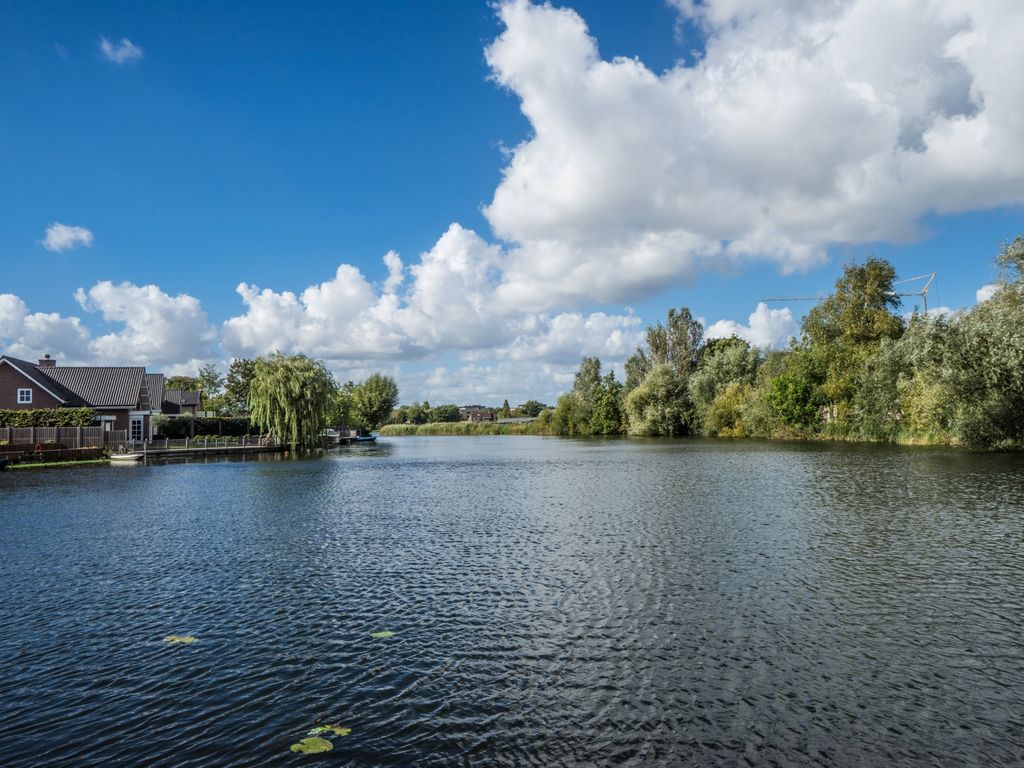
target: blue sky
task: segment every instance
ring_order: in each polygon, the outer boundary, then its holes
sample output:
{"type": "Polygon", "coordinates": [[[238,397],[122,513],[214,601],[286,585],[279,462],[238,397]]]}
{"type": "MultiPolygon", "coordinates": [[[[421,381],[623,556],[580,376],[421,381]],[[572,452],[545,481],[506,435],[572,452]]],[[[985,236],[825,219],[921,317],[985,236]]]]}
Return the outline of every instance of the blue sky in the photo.
{"type": "MultiPolygon", "coordinates": [[[[301,3],[8,3],[0,15],[0,344],[27,357],[50,351],[67,360],[135,362],[172,371],[282,349],[325,358],[341,378],[382,368],[399,377],[405,399],[480,401],[553,397],[565,384],[580,354],[596,354],[615,365],[647,322],[659,320],[670,306],[686,305],[708,322],[751,333],[748,318],[763,297],[826,293],[845,260],[875,253],[892,260],[902,276],[938,271],[929,305],[962,309],[993,276],[991,262],[1000,242],[1024,231],[1019,123],[996,75],[1014,53],[983,53],[959,42],[993,18],[952,7],[920,24],[858,16],[878,12],[855,0],[844,14],[822,19],[810,4],[796,3],[788,16],[759,17],[753,2],[568,2],[561,11],[520,1],[499,5],[463,0],[456,2],[301,3]],[[895,31],[860,61],[829,53],[824,73],[804,44],[808,30],[832,23],[836,39],[850,41],[879,22],[895,31]],[[83,228],[78,237],[42,244],[53,223],[83,228]],[[241,282],[271,292],[256,310],[236,290],[241,282]],[[923,87],[900,79],[908,49],[923,87]],[[991,132],[984,146],[966,127],[982,118],[991,132]],[[391,250],[402,258],[392,273],[381,259],[391,250]],[[767,63],[745,69],[729,62],[760,58],[767,63]]],[[[780,343],[809,305],[789,302],[791,318],[763,315],[762,342],[780,343]]],[[[1011,5],[999,24],[1011,35],[1023,13],[1011,5]]]]}

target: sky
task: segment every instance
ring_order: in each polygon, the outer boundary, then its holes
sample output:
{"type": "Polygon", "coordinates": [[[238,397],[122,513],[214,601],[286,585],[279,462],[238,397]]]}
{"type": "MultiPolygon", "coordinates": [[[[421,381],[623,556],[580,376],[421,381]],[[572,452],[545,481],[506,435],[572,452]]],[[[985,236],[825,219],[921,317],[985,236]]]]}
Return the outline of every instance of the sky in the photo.
{"type": "Polygon", "coordinates": [[[938,273],[927,297],[931,312],[967,309],[985,296],[999,244],[1024,232],[1024,7],[1016,0],[697,0],[443,1],[84,3],[0,2],[0,353],[31,359],[49,353],[65,364],[133,364],[173,374],[278,351],[322,358],[341,382],[381,370],[397,378],[402,400],[494,404],[554,399],[569,387],[581,355],[596,355],[617,371],[650,324],[683,305],[704,321],[709,336],[737,334],[762,347],[784,347],[813,302],[764,299],[827,294],[845,264],[874,254],[891,260],[902,278],[938,273]]]}

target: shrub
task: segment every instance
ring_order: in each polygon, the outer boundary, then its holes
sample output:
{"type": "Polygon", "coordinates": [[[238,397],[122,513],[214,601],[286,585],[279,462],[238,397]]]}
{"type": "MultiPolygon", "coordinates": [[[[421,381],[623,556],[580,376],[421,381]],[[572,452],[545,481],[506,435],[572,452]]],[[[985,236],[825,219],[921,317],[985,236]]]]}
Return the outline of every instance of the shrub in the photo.
{"type": "Polygon", "coordinates": [[[90,408],[51,408],[49,409],[14,410],[0,410],[0,427],[82,427],[94,425],[96,419],[96,411],[90,408]]]}

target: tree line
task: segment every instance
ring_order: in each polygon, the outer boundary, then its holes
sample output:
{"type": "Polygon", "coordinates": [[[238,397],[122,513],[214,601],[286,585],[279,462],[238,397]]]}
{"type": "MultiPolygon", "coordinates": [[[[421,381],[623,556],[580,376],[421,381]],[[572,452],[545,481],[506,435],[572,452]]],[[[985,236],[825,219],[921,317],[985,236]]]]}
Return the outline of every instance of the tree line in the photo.
{"type": "Polygon", "coordinates": [[[378,428],[391,413],[398,399],[398,388],[393,378],[376,372],[360,383],[349,381],[339,385],[323,362],[301,355],[275,353],[264,357],[232,360],[226,376],[222,376],[214,365],[203,366],[195,377],[179,376],[167,378],[165,388],[203,392],[203,409],[226,419],[248,418],[254,426],[270,433],[280,440],[302,447],[319,445],[321,432],[328,427],[344,427],[367,431],[378,428]]]}
{"type": "Polygon", "coordinates": [[[900,302],[893,289],[896,273],[890,262],[872,257],[846,266],[832,294],[806,314],[799,336],[783,351],[758,350],[739,338],[705,340],[702,326],[686,308],[670,310],[665,322],[647,328],[644,341],[624,365],[624,383],[602,370],[599,358],[584,358],[576,373],[572,391],[560,397],[544,428],[559,435],[702,435],[728,437],[823,438],[916,443],[953,443],[984,447],[1022,447],[1024,438],[1024,238],[1003,245],[996,259],[1000,274],[991,297],[970,309],[947,316],[923,316],[915,312],[907,321],[899,314],[900,302]]]}

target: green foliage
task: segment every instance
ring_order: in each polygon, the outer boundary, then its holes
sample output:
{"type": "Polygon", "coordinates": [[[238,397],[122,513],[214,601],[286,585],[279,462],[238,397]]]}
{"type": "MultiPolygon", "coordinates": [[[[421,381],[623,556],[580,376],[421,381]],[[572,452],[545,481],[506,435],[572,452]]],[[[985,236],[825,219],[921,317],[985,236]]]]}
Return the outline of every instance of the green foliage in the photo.
{"type": "Polygon", "coordinates": [[[668,365],[679,375],[685,377],[695,368],[703,334],[703,326],[692,315],[688,308],[683,307],[678,310],[673,308],[668,311],[666,325],[657,324],[646,329],[645,345],[639,348],[625,363],[626,377],[625,390],[629,392],[636,388],[655,366],[668,365]]]}
{"type": "Polygon", "coordinates": [[[279,352],[256,360],[249,399],[252,421],[279,439],[301,447],[313,447],[318,443],[320,434],[326,425],[328,412],[332,405],[337,388],[331,376],[322,362],[312,360],[304,355],[286,356],[279,352]]]}
{"type": "Polygon", "coordinates": [[[247,415],[249,411],[248,401],[252,380],[255,370],[255,360],[240,358],[231,361],[225,381],[223,398],[226,411],[230,414],[238,416],[247,415]]]}
{"type": "Polygon", "coordinates": [[[622,386],[615,378],[613,372],[608,372],[601,380],[598,386],[593,392],[593,403],[589,425],[589,434],[598,435],[609,435],[620,434],[622,427],[622,386]]]}
{"type": "MultiPolygon", "coordinates": [[[[713,402],[732,384],[736,383],[749,386],[753,384],[760,360],[759,353],[741,339],[715,339],[702,351],[697,368],[688,380],[689,395],[701,420],[707,419],[707,413],[713,402]]],[[[716,426],[706,426],[704,430],[707,434],[717,434],[722,427],[716,426]]]]}
{"type": "Polygon", "coordinates": [[[216,367],[211,363],[200,368],[198,374],[199,388],[208,397],[216,397],[221,395],[224,386],[225,380],[216,367]]]}
{"type": "Polygon", "coordinates": [[[25,427],[83,427],[95,425],[97,416],[96,411],[90,408],[51,408],[53,409],[0,410],[0,427],[20,428],[25,427]]]}
{"type": "Polygon", "coordinates": [[[507,399],[505,399],[501,408],[498,413],[498,418],[512,418],[512,410],[507,399]]]}
{"type": "Polygon", "coordinates": [[[555,434],[551,426],[551,417],[552,411],[548,410],[541,413],[535,422],[519,423],[473,422],[466,421],[429,423],[420,425],[408,424],[390,424],[380,428],[380,435],[387,437],[414,436],[475,436],[498,435],[542,435],[555,434]]]}
{"type": "Polygon", "coordinates": [[[516,409],[518,415],[522,417],[536,417],[548,407],[536,400],[528,400],[516,409]]]}
{"type": "Polygon", "coordinates": [[[806,379],[795,374],[785,373],[773,379],[768,394],[768,403],[774,413],[788,426],[803,429],[810,428],[818,422],[818,409],[815,403],[813,387],[806,379]]]}
{"type": "Polygon", "coordinates": [[[179,375],[165,378],[165,389],[171,390],[192,391],[197,391],[201,389],[201,383],[198,377],[183,376],[179,375]]]}
{"type": "Polygon", "coordinates": [[[889,262],[870,256],[863,264],[849,264],[845,266],[843,275],[836,281],[834,294],[810,310],[803,324],[803,331],[812,346],[828,345],[840,340],[855,343],[876,342],[883,338],[899,338],[903,329],[903,322],[895,312],[900,307],[900,299],[894,295],[895,270],[889,262]]]}
{"type": "Polygon", "coordinates": [[[711,436],[728,437],[745,437],[749,434],[744,423],[744,414],[753,392],[752,385],[739,381],[733,381],[724,388],[705,409],[702,422],[704,433],[711,436]]]}
{"type": "Polygon", "coordinates": [[[329,751],[333,749],[333,742],[320,737],[308,737],[302,739],[298,742],[291,745],[290,749],[292,752],[306,754],[317,754],[329,751]]]}
{"type": "Polygon", "coordinates": [[[391,377],[376,372],[360,384],[355,386],[352,392],[352,404],[354,413],[360,425],[369,430],[377,429],[387,418],[396,405],[399,393],[397,385],[391,377]]]}
{"type": "Polygon", "coordinates": [[[429,422],[457,422],[461,420],[461,415],[458,406],[453,404],[442,404],[431,409],[429,415],[429,422]]]}
{"type": "Polygon", "coordinates": [[[615,378],[612,371],[602,377],[600,359],[594,358],[583,358],[575,376],[573,391],[559,398],[556,407],[550,416],[550,429],[555,434],[568,436],[605,435],[620,434],[622,429],[622,386],[615,378]]]}
{"type": "Polygon", "coordinates": [[[629,393],[624,402],[630,434],[652,436],[676,436],[688,434],[692,431],[694,416],[688,393],[686,378],[674,369],[671,364],[663,363],[652,368],[638,387],[629,393]]]}

